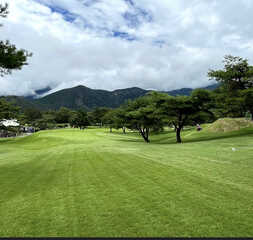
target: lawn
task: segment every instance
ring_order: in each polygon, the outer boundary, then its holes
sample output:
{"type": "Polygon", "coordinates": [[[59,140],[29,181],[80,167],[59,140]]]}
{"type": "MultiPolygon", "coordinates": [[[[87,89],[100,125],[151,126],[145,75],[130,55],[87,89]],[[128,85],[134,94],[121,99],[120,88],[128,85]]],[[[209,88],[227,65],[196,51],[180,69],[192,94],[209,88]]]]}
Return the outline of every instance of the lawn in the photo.
{"type": "Polygon", "coordinates": [[[42,131],[30,136],[22,138],[0,140],[0,237],[44,237],[48,236],[83,237],[178,237],[232,237],[253,237],[253,129],[248,128],[236,132],[224,133],[197,132],[193,130],[187,130],[183,132],[183,144],[175,144],[175,132],[166,132],[159,135],[151,136],[151,143],[147,144],[135,132],[124,135],[119,131],[110,134],[108,129],[90,129],[82,131],[75,129],[70,129],[42,131]]]}

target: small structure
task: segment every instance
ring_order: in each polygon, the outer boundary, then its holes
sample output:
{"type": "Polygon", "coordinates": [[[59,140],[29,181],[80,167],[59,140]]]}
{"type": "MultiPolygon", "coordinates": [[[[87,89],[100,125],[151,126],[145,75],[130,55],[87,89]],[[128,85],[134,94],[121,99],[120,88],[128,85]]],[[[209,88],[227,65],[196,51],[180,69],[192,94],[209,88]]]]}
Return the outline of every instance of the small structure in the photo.
{"type": "Polygon", "coordinates": [[[0,121],[0,135],[1,139],[3,137],[14,137],[18,135],[18,129],[20,125],[18,121],[16,119],[6,120],[8,119],[4,119],[0,121]]]}
{"type": "Polygon", "coordinates": [[[0,125],[7,127],[19,127],[20,125],[16,119],[6,120],[8,119],[3,119],[0,123],[0,125]]]}

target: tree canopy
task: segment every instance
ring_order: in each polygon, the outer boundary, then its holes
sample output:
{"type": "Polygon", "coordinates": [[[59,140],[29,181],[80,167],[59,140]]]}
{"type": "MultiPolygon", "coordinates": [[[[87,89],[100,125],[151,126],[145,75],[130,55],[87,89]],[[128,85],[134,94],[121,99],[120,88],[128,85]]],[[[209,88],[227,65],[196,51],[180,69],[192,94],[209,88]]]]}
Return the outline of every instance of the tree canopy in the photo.
{"type": "Polygon", "coordinates": [[[242,90],[247,89],[253,87],[253,67],[248,65],[248,60],[240,57],[235,57],[230,55],[226,55],[223,61],[224,65],[224,69],[220,70],[209,70],[208,75],[211,79],[215,79],[215,80],[223,85],[226,90],[242,90]]]}
{"type": "MultiPolygon", "coordinates": [[[[7,74],[11,74],[13,70],[21,70],[24,65],[28,65],[27,59],[33,55],[27,51],[23,49],[17,49],[15,45],[11,44],[8,40],[6,41],[1,40],[0,43],[0,75],[3,76],[7,74]]],[[[0,17],[7,17],[8,11],[8,4],[4,5],[0,4],[0,17]]]]}
{"type": "Polygon", "coordinates": [[[155,110],[152,96],[150,95],[151,96],[146,96],[139,98],[134,101],[129,101],[129,102],[125,110],[125,118],[126,126],[131,129],[135,129],[139,131],[140,134],[147,143],[150,142],[149,138],[150,130],[156,126],[159,125],[162,120],[159,115],[155,113],[155,110]]]}
{"type": "Polygon", "coordinates": [[[11,103],[4,100],[5,99],[0,99],[0,120],[5,119],[9,119],[18,117],[17,116],[19,111],[19,107],[15,106],[11,103]]]}

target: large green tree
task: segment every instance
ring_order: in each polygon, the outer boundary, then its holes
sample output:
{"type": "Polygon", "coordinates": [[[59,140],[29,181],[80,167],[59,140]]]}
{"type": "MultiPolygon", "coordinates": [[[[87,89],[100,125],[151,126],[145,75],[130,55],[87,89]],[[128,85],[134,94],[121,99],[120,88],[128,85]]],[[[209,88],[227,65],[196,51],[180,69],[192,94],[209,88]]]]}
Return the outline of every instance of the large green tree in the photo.
{"type": "Polygon", "coordinates": [[[79,109],[81,110],[79,110],[75,113],[73,115],[70,119],[70,122],[71,126],[80,127],[78,128],[83,129],[90,125],[87,112],[83,110],[79,109]]]}
{"type": "Polygon", "coordinates": [[[146,96],[142,97],[139,98],[134,101],[130,101],[127,106],[125,110],[125,118],[126,126],[131,129],[135,129],[139,131],[140,134],[147,143],[151,142],[150,141],[149,139],[150,131],[156,127],[154,126],[160,125],[162,120],[160,116],[161,115],[156,114],[153,102],[153,98],[150,94],[150,96],[146,96]]]}
{"type": "Polygon", "coordinates": [[[220,70],[209,70],[208,75],[211,79],[214,79],[222,85],[225,89],[230,91],[247,89],[253,87],[253,67],[248,64],[248,60],[240,57],[235,57],[230,55],[226,55],[223,61],[224,65],[224,69],[220,70]]]}
{"type": "Polygon", "coordinates": [[[207,75],[212,79],[214,79],[221,84],[220,88],[216,92],[216,112],[218,117],[240,117],[244,116],[246,111],[249,110],[249,106],[250,98],[247,96],[250,96],[250,90],[247,94],[247,89],[253,89],[253,66],[249,66],[248,60],[240,57],[236,57],[229,55],[225,56],[223,61],[224,65],[224,69],[220,70],[210,70],[207,75]]]}
{"type": "Polygon", "coordinates": [[[212,104],[212,97],[210,92],[206,90],[199,89],[194,91],[193,91],[191,96],[179,96],[173,97],[166,94],[158,93],[153,93],[153,101],[155,104],[155,110],[154,114],[157,116],[161,116],[161,118],[170,122],[174,126],[176,133],[176,139],[178,143],[182,142],[181,136],[181,132],[184,127],[185,126],[207,121],[213,117],[213,113],[209,110],[213,107],[212,104]]]}
{"type": "MultiPolygon", "coordinates": [[[[0,43],[0,75],[3,76],[7,74],[11,74],[13,70],[20,70],[24,65],[28,65],[27,59],[33,55],[27,51],[23,49],[17,49],[15,45],[11,44],[8,40],[6,41],[1,40],[0,43]]],[[[8,4],[4,5],[0,4],[0,17],[7,17],[8,11],[8,4]]]]}

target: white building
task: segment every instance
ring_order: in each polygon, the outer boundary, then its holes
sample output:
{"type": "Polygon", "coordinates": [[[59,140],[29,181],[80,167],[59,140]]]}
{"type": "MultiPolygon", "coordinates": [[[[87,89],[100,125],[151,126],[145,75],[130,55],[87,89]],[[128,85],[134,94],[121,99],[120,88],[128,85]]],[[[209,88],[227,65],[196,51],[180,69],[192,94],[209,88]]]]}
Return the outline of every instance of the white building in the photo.
{"type": "Polygon", "coordinates": [[[6,127],[16,127],[20,126],[20,125],[16,119],[7,120],[5,119],[1,121],[0,124],[1,125],[5,126],[6,127]]]}

